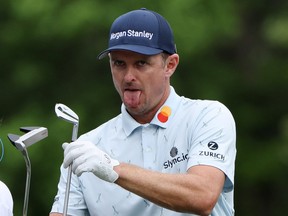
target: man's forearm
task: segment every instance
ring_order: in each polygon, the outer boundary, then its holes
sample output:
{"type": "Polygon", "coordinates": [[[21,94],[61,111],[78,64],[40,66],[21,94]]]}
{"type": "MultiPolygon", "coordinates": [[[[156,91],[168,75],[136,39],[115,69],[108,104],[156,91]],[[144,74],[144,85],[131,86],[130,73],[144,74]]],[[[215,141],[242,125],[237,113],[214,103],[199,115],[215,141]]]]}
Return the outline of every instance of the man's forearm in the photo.
{"type": "Polygon", "coordinates": [[[207,169],[207,176],[203,176],[201,171],[197,173],[200,167],[196,169],[196,173],[192,172],[185,174],[167,174],[148,170],[128,164],[121,163],[119,166],[114,167],[115,171],[119,174],[119,177],[115,183],[124,188],[152,202],[161,206],[175,211],[195,213],[202,215],[209,215],[217,201],[222,189],[224,182],[224,174],[219,170],[213,167],[201,166],[201,169],[207,169]],[[215,180],[219,182],[218,186],[215,186],[215,180]],[[214,170],[216,174],[214,175],[214,170]]]}

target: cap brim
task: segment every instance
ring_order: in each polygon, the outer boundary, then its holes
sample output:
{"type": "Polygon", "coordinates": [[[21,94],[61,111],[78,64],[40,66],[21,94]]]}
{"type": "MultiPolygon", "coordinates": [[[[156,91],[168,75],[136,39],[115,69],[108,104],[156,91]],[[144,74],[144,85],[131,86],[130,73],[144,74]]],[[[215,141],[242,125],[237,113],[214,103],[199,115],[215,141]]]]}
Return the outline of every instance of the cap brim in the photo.
{"type": "Polygon", "coordinates": [[[163,50],[155,48],[148,47],[139,45],[117,45],[119,46],[114,46],[107,49],[103,51],[99,54],[97,58],[100,59],[102,59],[107,56],[109,52],[119,50],[130,51],[138,53],[145,55],[155,55],[160,53],[164,51],[163,50]]]}

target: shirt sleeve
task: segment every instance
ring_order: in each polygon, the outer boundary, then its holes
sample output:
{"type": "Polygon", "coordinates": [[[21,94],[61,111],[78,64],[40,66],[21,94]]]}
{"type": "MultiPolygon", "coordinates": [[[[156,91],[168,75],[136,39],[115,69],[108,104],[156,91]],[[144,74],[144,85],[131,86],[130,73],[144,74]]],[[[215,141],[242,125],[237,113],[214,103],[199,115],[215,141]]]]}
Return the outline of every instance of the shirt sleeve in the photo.
{"type": "MultiPolygon", "coordinates": [[[[68,215],[75,216],[82,216],[89,215],[83,195],[81,185],[79,180],[77,176],[72,173],[72,174],[69,197],[68,208],[68,215]]],[[[68,169],[64,169],[63,164],[60,168],[61,174],[60,179],[58,185],[58,191],[56,196],[55,196],[53,205],[51,210],[51,214],[53,212],[59,213],[63,213],[65,196],[66,186],[67,179],[68,169]]]]}
{"type": "Polygon", "coordinates": [[[192,131],[192,143],[191,148],[189,153],[189,157],[188,168],[198,165],[207,165],[215,167],[221,170],[225,173],[226,177],[224,188],[225,191],[230,191],[233,189],[234,185],[235,159],[236,155],[236,131],[234,119],[232,115],[228,109],[222,104],[218,102],[214,102],[203,107],[198,114],[193,127],[192,131]]]}

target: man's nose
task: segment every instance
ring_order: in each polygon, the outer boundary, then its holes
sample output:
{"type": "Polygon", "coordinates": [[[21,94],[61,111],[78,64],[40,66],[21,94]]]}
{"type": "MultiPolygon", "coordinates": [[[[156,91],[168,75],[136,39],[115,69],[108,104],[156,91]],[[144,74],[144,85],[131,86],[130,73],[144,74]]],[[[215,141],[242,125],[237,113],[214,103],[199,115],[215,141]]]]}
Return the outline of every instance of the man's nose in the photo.
{"type": "Polygon", "coordinates": [[[134,67],[127,67],[126,73],[125,74],[125,78],[124,78],[126,82],[131,82],[136,80],[135,73],[135,69],[132,68],[134,67]]]}

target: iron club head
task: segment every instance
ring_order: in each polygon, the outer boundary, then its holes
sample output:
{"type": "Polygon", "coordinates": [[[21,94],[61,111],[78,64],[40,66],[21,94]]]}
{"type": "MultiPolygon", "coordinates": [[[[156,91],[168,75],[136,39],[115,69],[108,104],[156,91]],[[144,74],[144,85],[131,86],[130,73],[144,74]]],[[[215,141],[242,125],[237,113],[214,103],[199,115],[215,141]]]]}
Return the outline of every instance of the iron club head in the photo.
{"type": "Polygon", "coordinates": [[[62,119],[74,124],[78,124],[79,122],[79,118],[77,114],[68,107],[66,105],[59,103],[58,102],[55,106],[55,110],[57,117],[62,118],[62,119]]]}
{"type": "Polygon", "coordinates": [[[79,122],[79,118],[77,114],[68,107],[66,105],[59,103],[58,102],[55,106],[55,110],[57,117],[58,117],[70,123],[74,123],[73,124],[72,141],[74,141],[78,138],[77,137],[79,122]]]}

